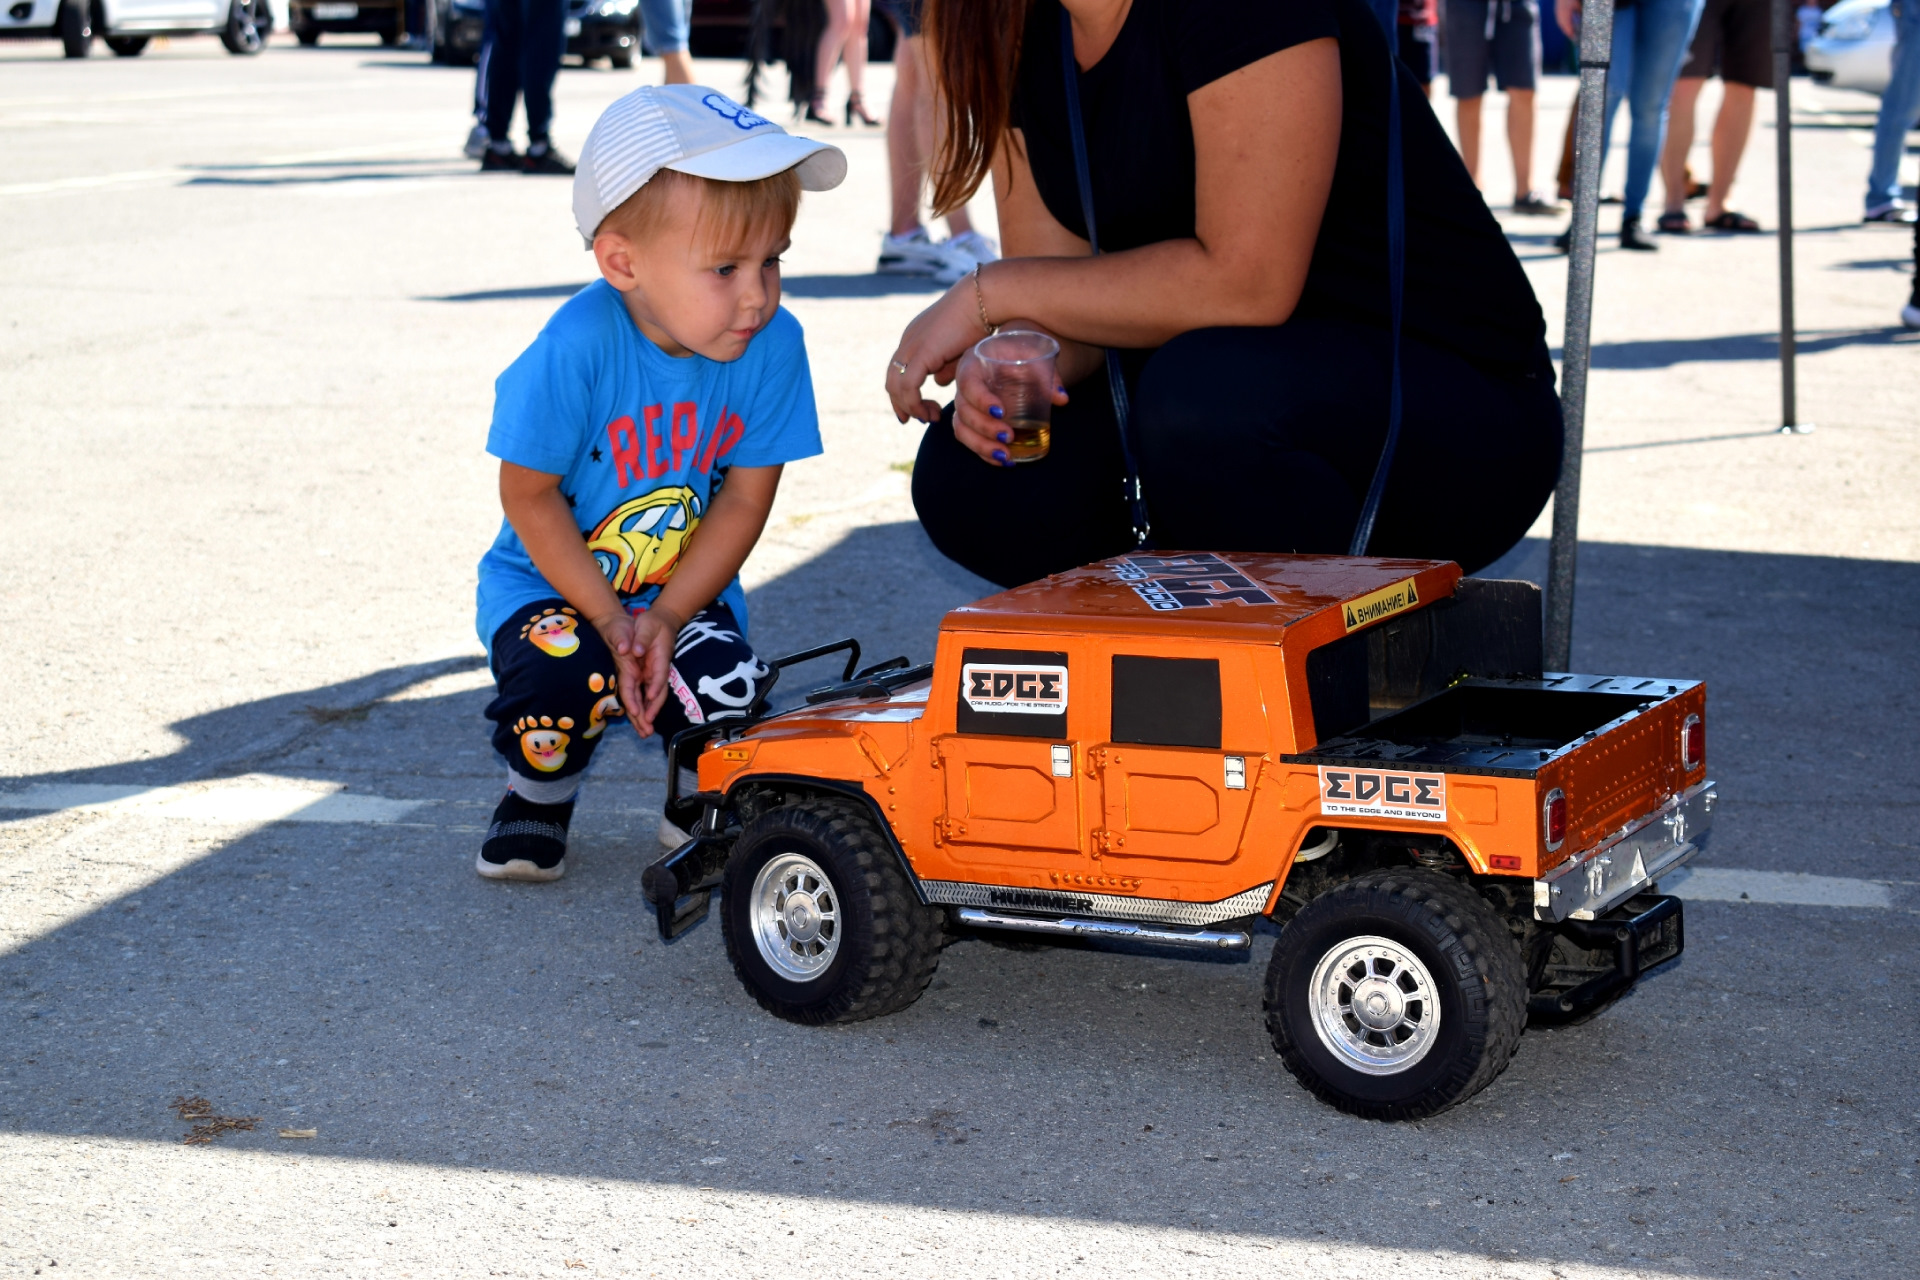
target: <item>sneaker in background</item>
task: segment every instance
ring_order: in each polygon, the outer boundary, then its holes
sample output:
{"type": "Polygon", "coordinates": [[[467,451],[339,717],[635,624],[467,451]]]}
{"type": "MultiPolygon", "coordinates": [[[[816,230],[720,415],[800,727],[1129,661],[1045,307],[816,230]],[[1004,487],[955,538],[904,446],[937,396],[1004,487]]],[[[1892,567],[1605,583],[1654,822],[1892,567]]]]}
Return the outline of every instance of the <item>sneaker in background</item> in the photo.
{"type": "Polygon", "coordinates": [[[468,159],[479,160],[483,158],[487,150],[490,138],[485,125],[481,123],[475,123],[468,136],[463,148],[463,153],[468,159]]]}
{"type": "Polygon", "coordinates": [[[509,144],[505,149],[489,145],[482,155],[480,167],[481,172],[525,172],[525,163],[524,158],[512,150],[509,144]]]}
{"type": "Polygon", "coordinates": [[[1920,296],[1916,296],[1915,301],[1910,302],[1901,309],[1901,321],[1904,326],[1911,329],[1920,329],[1920,296]]]}
{"type": "Polygon", "coordinates": [[[536,143],[529,146],[524,158],[524,173],[534,175],[572,176],[575,172],[575,165],[546,143],[536,143]]]}
{"type": "Polygon", "coordinates": [[[1913,224],[1916,220],[1916,208],[1898,200],[1877,205],[1867,210],[1863,217],[1863,223],[1886,223],[1904,225],[1913,224]]]}
{"type": "Polygon", "coordinates": [[[977,264],[987,264],[998,260],[1000,256],[997,244],[990,238],[977,231],[969,231],[953,236],[945,243],[947,248],[963,253],[972,259],[977,264]]]}
{"type": "Polygon", "coordinates": [[[1530,191],[1516,196],[1510,210],[1516,214],[1532,216],[1553,216],[1564,212],[1563,207],[1556,201],[1550,200],[1535,192],[1530,191]]]}
{"type": "Polygon", "coordinates": [[[930,276],[943,285],[951,285],[973,270],[978,263],[973,257],[946,244],[934,243],[923,226],[905,235],[884,234],[876,270],[882,274],[901,274],[930,276]]]}
{"type": "Polygon", "coordinates": [[[575,801],[552,805],[535,804],[509,790],[497,806],[474,867],[483,878],[539,882],[558,880],[564,876],[567,832],[575,801]]]}

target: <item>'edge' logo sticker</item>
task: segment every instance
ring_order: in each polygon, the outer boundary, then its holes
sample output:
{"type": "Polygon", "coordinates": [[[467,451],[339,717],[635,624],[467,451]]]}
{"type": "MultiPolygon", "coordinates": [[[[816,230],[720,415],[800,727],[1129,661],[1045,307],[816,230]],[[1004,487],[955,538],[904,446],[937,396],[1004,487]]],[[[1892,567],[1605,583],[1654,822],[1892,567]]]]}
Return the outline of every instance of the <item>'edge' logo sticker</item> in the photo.
{"type": "Polygon", "coordinates": [[[1383,817],[1435,822],[1446,821],[1446,774],[1398,772],[1318,767],[1321,812],[1325,815],[1383,817]]]}
{"type": "Polygon", "coordinates": [[[1050,715],[1064,715],[1068,702],[1068,671],[1064,665],[1015,666],[993,663],[967,663],[962,667],[962,696],[968,707],[975,712],[1050,715]]]}
{"type": "Polygon", "coordinates": [[[1416,606],[1421,603],[1415,589],[1415,580],[1410,578],[1402,582],[1373,592],[1345,603],[1342,608],[1345,629],[1348,633],[1397,613],[1416,606]]]}
{"type": "Polygon", "coordinates": [[[1171,557],[1139,555],[1120,559],[1107,565],[1154,611],[1169,611],[1234,603],[1247,604],[1275,604],[1275,598],[1235,567],[1215,554],[1204,553],[1171,557]]]}

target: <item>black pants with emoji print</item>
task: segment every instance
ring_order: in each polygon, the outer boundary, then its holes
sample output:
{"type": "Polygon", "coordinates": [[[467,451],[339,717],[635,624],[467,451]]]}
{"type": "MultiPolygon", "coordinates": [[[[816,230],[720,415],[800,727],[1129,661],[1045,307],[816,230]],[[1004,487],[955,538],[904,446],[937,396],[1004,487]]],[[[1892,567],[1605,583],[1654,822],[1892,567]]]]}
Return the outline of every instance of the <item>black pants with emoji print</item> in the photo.
{"type": "MultiPolygon", "coordinates": [[[[597,746],[613,724],[623,718],[613,656],[595,629],[560,598],[532,602],[495,634],[491,662],[498,693],[484,713],[493,722],[492,745],[508,763],[510,788],[535,804],[561,803],[573,796],[597,746]]],[[[691,725],[744,714],[762,691],[770,671],[747,644],[729,607],[717,601],[695,615],[680,632],[669,672],[669,695],[654,725],[663,748],[675,733],[691,725]]]]}

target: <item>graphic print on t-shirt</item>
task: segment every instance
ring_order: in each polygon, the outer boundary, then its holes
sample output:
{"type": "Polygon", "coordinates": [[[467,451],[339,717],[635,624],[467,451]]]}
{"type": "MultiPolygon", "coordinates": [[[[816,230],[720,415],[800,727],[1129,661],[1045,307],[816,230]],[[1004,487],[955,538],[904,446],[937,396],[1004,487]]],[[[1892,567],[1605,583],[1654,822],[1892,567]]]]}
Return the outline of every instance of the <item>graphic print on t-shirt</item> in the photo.
{"type": "Polygon", "coordinates": [[[703,513],[705,505],[691,487],[675,485],[621,504],[605,517],[588,535],[588,548],[615,591],[623,597],[639,594],[649,586],[663,585],[669,579],[703,513]]]}

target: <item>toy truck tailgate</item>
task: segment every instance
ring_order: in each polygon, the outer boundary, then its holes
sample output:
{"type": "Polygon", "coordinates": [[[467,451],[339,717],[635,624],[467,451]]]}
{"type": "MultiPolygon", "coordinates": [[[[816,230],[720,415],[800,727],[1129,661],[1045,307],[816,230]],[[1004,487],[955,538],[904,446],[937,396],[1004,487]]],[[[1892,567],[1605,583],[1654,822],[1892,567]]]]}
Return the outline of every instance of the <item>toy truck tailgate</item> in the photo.
{"type": "Polygon", "coordinates": [[[1285,756],[1286,763],[1317,765],[1324,785],[1329,769],[1404,771],[1415,777],[1442,773],[1448,790],[1497,787],[1501,822],[1476,844],[1489,870],[1533,876],[1535,912],[1541,920],[1593,919],[1693,857],[1706,841],[1714,795],[1705,767],[1705,687],[1700,682],[1652,678],[1546,673],[1538,679],[1469,679],[1321,743],[1310,751],[1285,756]]]}

